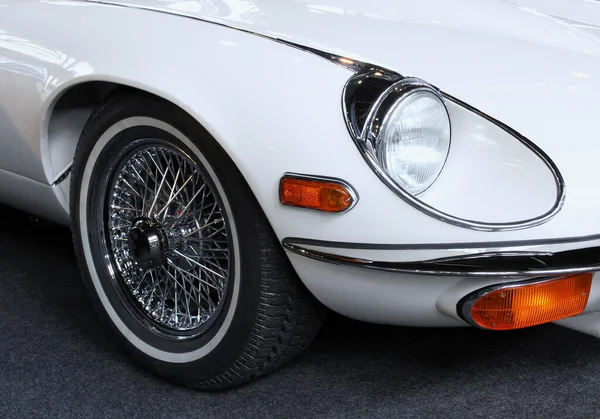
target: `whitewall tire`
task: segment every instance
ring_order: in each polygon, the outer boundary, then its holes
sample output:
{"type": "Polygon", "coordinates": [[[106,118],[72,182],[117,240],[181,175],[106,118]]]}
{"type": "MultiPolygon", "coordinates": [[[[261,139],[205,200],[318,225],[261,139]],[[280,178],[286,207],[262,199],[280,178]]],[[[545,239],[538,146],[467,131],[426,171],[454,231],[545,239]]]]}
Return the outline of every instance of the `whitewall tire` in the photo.
{"type": "Polygon", "coordinates": [[[300,354],[319,330],[325,310],[304,287],[295,274],[259,205],[238,170],[215,140],[187,114],[170,103],[140,92],[123,90],[111,95],[90,117],[76,150],[71,187],[71,212],[75,247],[83,278],[94,306],[101,319],[120,346],[147,369],[174,382],[200,389],[219,389],[233,387],[263,375],[300,354]]]}

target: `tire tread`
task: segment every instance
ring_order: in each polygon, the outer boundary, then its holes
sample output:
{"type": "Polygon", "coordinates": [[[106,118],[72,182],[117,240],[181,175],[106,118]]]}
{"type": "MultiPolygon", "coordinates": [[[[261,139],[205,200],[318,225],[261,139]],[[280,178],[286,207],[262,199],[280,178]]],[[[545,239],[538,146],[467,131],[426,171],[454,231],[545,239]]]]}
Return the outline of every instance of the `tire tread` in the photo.
{"type": "Polygon", "coordinates": [[[260,377],[288,363],[304,351],[320,330],[326,310],[309,292],[300,281],[283,252],[263,213],[258,209],[256,216],[260,242],[262,269],[262,276],[260,305],[252,334],[244,350],[237,360],[227,371],[212,379],[188,383],[199,389],[208,390],[215,390],[235,387],[260,377]]]}

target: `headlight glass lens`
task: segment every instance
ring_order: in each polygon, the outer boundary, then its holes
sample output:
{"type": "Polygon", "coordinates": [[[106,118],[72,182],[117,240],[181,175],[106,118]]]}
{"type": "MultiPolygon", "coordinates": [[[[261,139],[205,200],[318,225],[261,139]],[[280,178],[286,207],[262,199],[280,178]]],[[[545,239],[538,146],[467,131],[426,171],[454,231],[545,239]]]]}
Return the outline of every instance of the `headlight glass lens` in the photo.
{"type": "Polygon", "coordinates": [[[382,167],[391,178],[409,193],[416,195],[426,190],[437,178],[444,166],[450,148],[450,122],[447,110],[442,100],[433,92],[426,90],[418,90],[398,100],[392,107],[383,121],[376,148],[377,159],[382,167]]]}

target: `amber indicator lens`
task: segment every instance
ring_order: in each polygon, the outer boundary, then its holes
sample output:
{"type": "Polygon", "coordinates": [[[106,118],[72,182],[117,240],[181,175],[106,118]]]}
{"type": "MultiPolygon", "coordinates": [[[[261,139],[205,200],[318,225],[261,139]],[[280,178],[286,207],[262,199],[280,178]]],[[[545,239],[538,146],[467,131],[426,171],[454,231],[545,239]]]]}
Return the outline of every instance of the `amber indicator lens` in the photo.
{"type": "Polygon", "coordinates": [[[522,328],[550,322],[579,314],[585,309],[587,303],[592,281],[593,274],[587,273],[557,279],[536,284],[532,284],[497,290],[485,295],[475,302],[471,310],[471,318],[482,327],[494,330],[508,330],[522,328]]]}
{"type": "Polygon", "coordinates": [[[335,182],[301,179],[290,177],[285,177],[281,179],[280,188],[280,200],[285,205],[307,208],[329,212],[340,212],[349,208],[353,203],[353,198],[350,192],[343,186],[335,182]]]}

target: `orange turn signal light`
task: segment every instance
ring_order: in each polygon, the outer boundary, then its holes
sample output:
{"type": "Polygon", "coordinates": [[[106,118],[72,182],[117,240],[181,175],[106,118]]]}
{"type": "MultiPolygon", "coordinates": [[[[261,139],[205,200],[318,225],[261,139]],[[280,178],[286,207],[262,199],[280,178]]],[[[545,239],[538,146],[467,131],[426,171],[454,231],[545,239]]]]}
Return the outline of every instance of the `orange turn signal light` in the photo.
{"type": "Polygon", "coordinates": [[[349,188],[342,184],[331,180],[307,179],[299,178],[291,176],[285,176],[281,179],[280,186],[280,200],[282,204],[286,205],[306,208],[329,212],[341,212],[347,210],[353,205],[355,200],[354,195],[349,188]]]}
{"type": "Polygon", "coordinates": [[[472,320],[481,327],[494,330],[508,330],[522,328],[550,322],[580,314],[586,307],[591,286],[593,274],[587,273],[536,283],[503,288],[488,293],[479,298],[472,307],[470,312],[472,320]]]}

